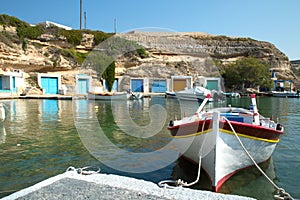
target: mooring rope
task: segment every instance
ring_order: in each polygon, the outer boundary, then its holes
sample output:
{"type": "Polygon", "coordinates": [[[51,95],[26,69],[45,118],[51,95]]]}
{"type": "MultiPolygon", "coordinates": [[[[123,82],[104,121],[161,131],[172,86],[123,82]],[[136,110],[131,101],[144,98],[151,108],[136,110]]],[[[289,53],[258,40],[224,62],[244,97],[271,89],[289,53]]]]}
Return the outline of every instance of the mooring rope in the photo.
{"type": "Polygon", "coordinates": [[[76,168],[72,166],[71,166],[67,168],[66,172],[71,171],[75,171],[79,174],[83,175],[87,175],[96,174],[100,172],[101,171],[100,167],[89,166],[81,168],[76,168]]]}
{"type": "MultiPolygon", "coordinates": [[[[206,137],[205,137],[202,145],[199,151],[199,155],[198,170],[197,176],[196,180],[190,183],[188,183],[182,180],[183,179],[173,180],[168,180],[160,181],[158,184],[159,188],[160,187],[171,189],[182,186],[185,187],[189,187],[195,184],[199,181],[201,172],[201,168],[202,152],[203,145],[205,141],[206,137]],[[174,186],[169,185],[169,184],[173,184],[174,186]]],[[[205,131],[204,130],[205,123],[206,121],[206,117],[202,126],[201,132],[205,131]]]]}
{"type": "Polygon", "coordinates": [[[283,188],[281,188],[274,183],[267,175],[259,166],[247,150],[242,142],[239,137],[229,120],[225,117],[224,118],[227,123],[228,123],[234,134],[239,143],[246,154],[250,159],[256,167],[262,174],[276,189],[278,194],[276,195],[274,195],[274,199],[279,200],[293,200],[293,199],[290,195],[290,194],[286,192],[283,188]]]}

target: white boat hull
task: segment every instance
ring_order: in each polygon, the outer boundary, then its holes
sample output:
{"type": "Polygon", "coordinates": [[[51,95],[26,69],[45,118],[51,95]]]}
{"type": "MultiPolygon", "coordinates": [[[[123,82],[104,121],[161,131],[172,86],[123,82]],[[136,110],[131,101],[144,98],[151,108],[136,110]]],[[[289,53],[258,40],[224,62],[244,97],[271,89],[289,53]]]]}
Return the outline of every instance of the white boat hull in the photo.
{"type": "Polygon", "coordinates": [[[127,93],[116,93],[111,95],[99,94],[89,93],[88,95],[88,99],[101,100],[127,100],[129,96],[128,95],[127,93]]]}
{"type": "Polygon", "coordinates": [[[299,93],[295,92],[286,92],[288,91],[281,92],[273,91],[272,94],[274,97],[279,97],[292,98],[296,98],[300,97],[299,93]]]}
{"type": "MultiPolygon", "coordinates": [[[[211,130],[205,134],[201,134],[194,137],[194,140],[187,150],[184,152],[182,152],[182,155],[189,160],[197,164],[199,163],[199,150],[203,144],[202,151],[202,158],[201,163],[202,169],[204,169],[210,178],[213,190],[218,191],[224,183],[227,180],[233,175],[239,171],[245,168],[249,167],[253,165],[253,163],[248,157],[235,137],[235,135],[220,130],[215,133],[211,130]]],[[[241,140],[250,154],[254,159],[258,163],[262,163],[270,158],[276,146],[276,142],[270,142],[253,139],[248,138],[240,137],[241,140]]],[[[191,138],[180,138],[178,139],[174,138],[178,141],[178,145],[183,145],[191,143],[191,138]]],[[[178,149],[185,149],[187,146],[182,146],[178,149]]]]}

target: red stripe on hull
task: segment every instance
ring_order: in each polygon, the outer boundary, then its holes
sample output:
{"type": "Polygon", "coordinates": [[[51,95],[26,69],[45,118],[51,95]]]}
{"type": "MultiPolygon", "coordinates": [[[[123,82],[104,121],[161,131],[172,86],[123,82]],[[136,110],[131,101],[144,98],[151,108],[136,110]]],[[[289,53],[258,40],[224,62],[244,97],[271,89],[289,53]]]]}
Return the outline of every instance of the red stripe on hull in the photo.
{"type": "MultiPolygon", "coordinates": [[[[271,140],[277,140],[283,133],[283,131],[281,131],[256,125],[238,122],[232,121],[230,121],[230,122],[234,129],[237,133],[259,138],[271,140]]],[[[197,121],[189,123],[171,127],[167,127],[170,131],[172,136],[186,136],[197,133],[202,132],[202,128],[204,132],[205,131],[212,127],[212,120],[199,120],[201,121],[197,121]]],[[[221,122],[220,120],[219,128],[230,131],[232,131],[228,123],[222,120],[221,122]]]]}

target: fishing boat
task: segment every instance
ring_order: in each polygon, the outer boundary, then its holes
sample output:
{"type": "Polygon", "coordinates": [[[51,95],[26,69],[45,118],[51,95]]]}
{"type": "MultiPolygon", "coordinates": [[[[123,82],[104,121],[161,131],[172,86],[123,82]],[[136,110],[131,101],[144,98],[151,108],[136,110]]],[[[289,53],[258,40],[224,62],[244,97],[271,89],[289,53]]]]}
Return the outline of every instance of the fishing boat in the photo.
{"type": "MultiPolygon", "coordinates": [[[[175,92],[176,97],[180,100],[192,101],[196,101],[201,102],[205,99],[206,95],[211,93],[211,91],[203,87],[197,86],[189,89],[187,88],[181,91],[175,92]]],[[[210,98],[209,101],[213,101],[213,98],[210,98]]]]}
{"type": "Polygon", "coordinates": [[[244,169],[256,164],[253,163],[262,163],[268,160],[271,156],[283,132],[283,126],[275,122],[271,119],[261,116],[258,112],[255,94],[251,94],[252,105],[250,110],[242,108],[229,107],[215,108],[204,111],[202,110],[210,97],[208,94],[197,110],[195,114],[189,117],[185,117],[180,120],[171,121],[168,128],[175,141],[181,155],[188,160],[199,165],[207,173],[210,178],[213,191],[218,192],[222,186],[231,176],[244,169]]]}
{"type": "Polygon", "coordinates": [[[117,92],[111,93],[105,92],[107,93],[101,93],[89,92],[88,95],[88,99],[101,100],[127,100],[129,98],[129,94],[125,92],[117,92]]]}
{"type": "Polygon", "coordinates": [[[177,94],[173,91],[166,91],[165,93],[165,97],[168,98],[177,98],[176,95],[177,94]]]}
{"type": "Polygon", "coordinates": [[[300,91],[294,92],[296,91],[272,91],[273,98],[274,97],[278,97],[293,98],[299,98],[300,96],[300,91]]]}

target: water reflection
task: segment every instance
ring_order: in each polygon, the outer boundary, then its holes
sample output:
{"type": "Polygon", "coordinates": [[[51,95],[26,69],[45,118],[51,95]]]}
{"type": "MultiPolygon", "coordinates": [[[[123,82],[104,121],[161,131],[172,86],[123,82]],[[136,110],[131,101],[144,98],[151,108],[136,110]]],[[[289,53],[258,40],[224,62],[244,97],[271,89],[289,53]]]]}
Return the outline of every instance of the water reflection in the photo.
{"type": "MultiPolygon", "coordinates": [[[[226,181],[222,187],[219,193],[231,194],[235,194],[247,196],[259,199],[273,199],[273,194],[275,191],[274,187],[269,183],[266,179],[255,167],[252,167],[240,172],[236,174],[226,181]]],[[[181,179],[189,183],[195,181],[197,174],[198,170],[198,166],[186,161],[184,158],[179,158],[176,162],[172,172],[172,179],[176,180],[181,179]]],[[[201,172],[200,179],[198,183],[192,186],[193,189],[211,190],[211,182],[207,174],[202,170],[201,172]]],[[[276,176],[273,162],[272,158],[265,162],[259,165],[265,172],[272,181],[276,180],[276,176]]]]}
{"type": "Polygon", "coordinates": [[[43,122],[53,121],[57,121],[59,117],[59,102],[56,100],[48,99],[45,99],[41,100],[40,108],[41,110],[41,117],[43,122]]]}
{"type": "MultiPolygon", "coordinates": [[[[188,102],[179,102],[175,99],[167,99],[160,97],[139,101],[109,102],[81,100],[68,101],[18,100],[9,100],[2,101],[7,112],[7,117],[0,129],[0,197],[10,194],[1,192],[22,189],[45,179],[63,172],[70,166],[81,167],[90,165],[101,166],[103,173],[114,173],[143,179],[155,182],[171,178],[182,178],[187,181],[196,179],[197,166],[183,167],[190,164],[181,160],[177,161],[178,156],[177,146],[171,144],[172,139],[167,128],[169,120],[193,114],[197,108],[199,104],[188,102]],[[166,118],[160,131],[151,137],[145,138],[133,136],[142,133],[140,127],[145,127],[151,123],[150,108],[157,103],[166,111],[166,118]],[[126,125],[128,117],[138,129],[129,134],[121,127],[126,125]],[[90,142],[92,146],[86,146],[85,142],[90,142]],[[128,171],[120,171],[123,169],[131,169],[128,171]],[[106,134],[101,135],[100,129],[106,134]],[[89,153],[93,151],[93,156],[89,153]]],[[[273,155],[274,164],[278,178],[277,183],[296,198],[300,197],[298,189],[299,172],[296,170],[300,160],[299,145],[300,136],[298,130],[300,115],[299,99],[279,99],[258,97],[258,105],[260,113],[267,117],[272,115],[280,120],[285,127],[286,132],[279,143],[273,155]]],[[[238,175],[234,183],[228,182],[226,190],[230,193],[252,196],[259,199],[270,199],[269,195],[274,191],[264,179],[254,169],[238,175]]],[[[250,101],[249,97],[239,99],[233,99],[227,102],[233,106],[240,106],[248,108],[250,101]]],[[[200,186],[205,189],[211,189],[200,181],[200,186]]],[[[153,120],[153,127],[156,125],[153,120]]],[[[205,173],[201,179],[205,177],[205,173]]]]}
{"type": "Polygon", "coordinates": [[[7,136],[5,126],[4,124],[0,124],[0,145],[5,143],[6,141],[6,134],[7,136]]]}
{"type": "MultiPolygon", "coordinates": [[[[152,99],[140,102],[136,101],[106,101],[89,101],[94,104],[93,107],[97,107],[97,111],[89,114],[78,116],[75,119],[76,126],[81,139],[86,148],[90,151],[93,156],[109,167],[125,172],[136,173],[143,173],[157,170],[167,166],[176,160],[178,156],[178,152],[176,149],[166,128],[168,123],[166,110],[161,104],[155,104],[155,100],[152,99]],[[86,116],[93,116],[93,118],[87,119],[86,116]]],[[[165,102],[166,100],[161,97],[160,101],[165,102]]]]}

